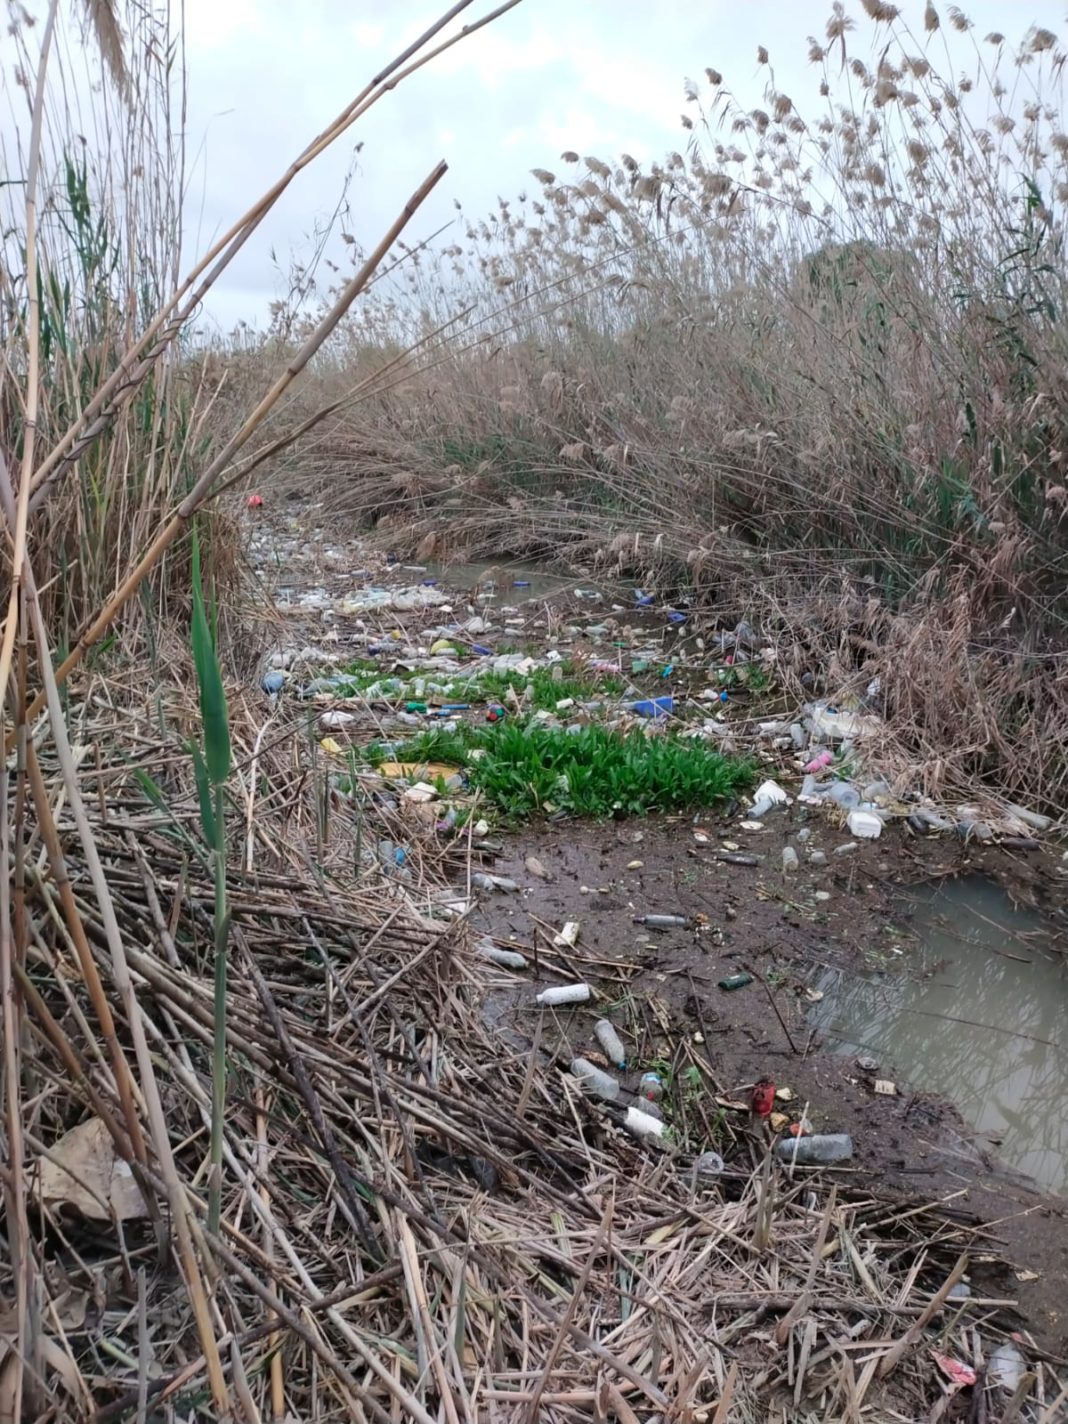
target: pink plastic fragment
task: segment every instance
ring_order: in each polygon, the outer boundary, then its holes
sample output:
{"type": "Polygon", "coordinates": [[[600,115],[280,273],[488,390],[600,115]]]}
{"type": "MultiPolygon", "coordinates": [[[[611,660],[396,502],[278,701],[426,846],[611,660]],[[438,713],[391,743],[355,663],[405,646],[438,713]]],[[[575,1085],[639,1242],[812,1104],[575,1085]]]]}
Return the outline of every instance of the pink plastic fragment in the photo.
{"type": "Polygon", "coordinates": [[[959,1388],[971,1386],[976,1383],[976,1371],[966,1364],[947,1355],[936,1352],[932,1352],[935,1361],[950,1380],[959,1388]]]}

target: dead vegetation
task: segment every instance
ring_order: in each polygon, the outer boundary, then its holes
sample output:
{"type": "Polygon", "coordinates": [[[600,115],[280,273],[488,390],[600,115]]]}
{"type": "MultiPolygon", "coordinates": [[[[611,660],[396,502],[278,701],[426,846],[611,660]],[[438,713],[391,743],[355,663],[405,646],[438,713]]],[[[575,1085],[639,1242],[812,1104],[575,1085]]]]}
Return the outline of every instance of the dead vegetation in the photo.
{"type": "Polygon", "coordinates": [[[1068,139],[1062,130],[1062,37],[1032,29],[1015,46],[999,34],[980,36],[956,7],[928,7],[924,32],[913,34],[893,6],[866,6],[866,18],[836,6],[810,55],[818,95],[810,102],[780,92],[766,51],[766,105],[744,111],[714,69],[686,87],[685,146],[655,165],[569,153],[486,219],[461,217],[453,244],[434,254],[414,249],[333,350],[325,380],[341,385],[348,355],[423,341],[398,384],[349,418],[340,411],[305,456],[337,507],[374,528],[391,547],[442,559],[552,556],[578,569],[632,574],[730,616],[742,610],[835,669],[830,691],[844,693],[852,676],[884,676],[895,729],[926,780],[1002,787],[1016,798],[1058,806],[1065,790],[1064,572],[1066,567],[1064,202],[1068,199],[1068,139]]]}
{"type": "MultiPolygon", "coordinates": [[[[303,724],[260,720],[251,709],[234,719],[247,834],[228,879],[232,919],[227,1042],[231,1073],[221,1234],[205,1231],[204,1175],[211,1092],[213,894],[190,777],[148,715],[127,718],[121,740],[89,711],[73,727],[79,749],[91,739],[117,750],[85,762],[83,811],[108,888],[115,926],[104,925],[76,816],[63,807],[63,775],[44,753],[35,779],[55,813],[21,895],[28,950],[12,970],[27,1012],[20,1054],[35,1092],[15,1139],[24,1154],[22,1255],[3,1260],[1,1297],[18,1302],[20,1268],[28,1282],[23,1417],[37,1417],[46,1380],[68,1418],[214,1417],[209,1407],[242,1418],[564,1419],[759,1420],[771,1402],[795,1419],[948,1418],[953,1393],[930,1349],[962,1361],[985,1391],[983,1363],[1014,1317],[990,1238],[957,1203],[900,1200],[840,1173],[835,1182],[774,1169],[759,1139],[737,1135],[718,1185],[696,1183],[690,1157],[634,1143],[536,1043],[508,1047],[479,1009],[496,971],[472,955],[461,927],[427,915],[447,889],[409,826],[413,879],[406,885],[352,866],[353,849],[379,835],[376,810],[335,792],[302,754],[303,724]],[[139,1041],[148,1048],[129,1087],[166,1117],[166,1141],[146,1132],[140,1156],[110,1070],[139,1041]],[[179,1270],[169,1247],[180,1210],[198,1271],[179,1270]],[[948,1292],[975,1257],[972,1297],[946,1305],[948,1292]],[[113,957],[118,934],[127,971],[113,957]],[[124,751],[138,747],[136,775],[124,751]]],[[[1054,1421],[1061,1386],[1053,1369],[1039,1362],[1028,1386],[1033,1418],[1054,1421]]],[[[604,970],[570,950],[576,973],[604,970]]],[[[0,1366],[7,1400],[17,1354],[0,1366]]]]}
{"type": "MultiPolygon", "coordinates": [[[[369,374],[344,375],[272,429],[305,365],[334,356],[326,344],[440,171],[435,167],[380,246],[365,257],[236,420],[214,424],[214,368],[176,360],[175,343],[203,296],[295,174],[436,47],[462,3],[370,84],[186,276],[171,266],[181,166],[168,146],[175,94],[154,93],[134,61],[170,38],[152,10],[95,4],[109,66],[104,150],[96,167],[70,167],[66,67],[78,52],[54,4],[37,30],[15,23],[28,104],[21,187],[6,186],[0,493],[6,529],[4,631],[0,655],[6,753],[0,791],[3,1249],[0,1253],[0,1418],[472,1419],[599,1418],[714,1421],[763,1417],[769,1397],[800,1418],[859,1418],[864,1407],[943,1416],[950,1400],[929,1356],[930,1325],[947,1351],[982,1366],[981,1347],[1014,1322],[1000,1297],[945,1308],[946,1293],[976,1242],[973,1224],[946,1204],[884,1202],[861,1187],[793,1180],[744,1155],[722,1187],[698,1193],[677,1157],[635,1145],[534,1051],[507,1051],[478,1013],[487,973],[456,928],[429,914],[442,890],[432,859],[415,857],[408,889],[365,871],[359,847],[378,834],[377,812],[332,787],[304,725],[281,724],[231,698],[234,763],[224,802],[236,835],[225,877],[230,974],[224,1038],[230,1079],[219,1233],[207,1229],[218,894],[187,742],[198,733],[187,655],[171,656],[191,593],[186,529],[197,519],[216,589],[234,560],[227,523],[205,521],[212,499],[305,436],[350,439],[349,406],[398,391],[438,338],[408,357],[395,339],[369,374]],[[162,232],[157,268],[133,236],[162,232]],[[159,141],[158,163],[140,184],[127,181],[159,141]],[[101,266],[100,232],[122,260],[101,266]],[[114,45],[134,34],[123,68],[114,45]]],[[[586,398],[564,362],[558,379],[535,381],[550,410],[554,452],[534,465],[546,494],[500,490],[499,455],[426,449],[407,430],[361,445],[400,499],[448,500],[457,463],[490,507],[548,538],[576,527],[565,492],[559,524],[544,523],[550,483],[591,489],[590,470],[638,467],[627,432],[606,444],[579,420],[586,398]]],[[[679,563],[647,488],[648,526],[623,517],[636,554],[679,563]]],[[[1065,1390],[1042,1362],[1027,1381],[1030,1414],[1053,1424],[1065,1390]]],[[[592,550],[620,532],[612,510],[583,525],[592,550]]],[[[484,364],[459,342],[456,369],[481,382],[484,364]]],[[[658,489],[695,490],[685,471],[658,489]]]]}

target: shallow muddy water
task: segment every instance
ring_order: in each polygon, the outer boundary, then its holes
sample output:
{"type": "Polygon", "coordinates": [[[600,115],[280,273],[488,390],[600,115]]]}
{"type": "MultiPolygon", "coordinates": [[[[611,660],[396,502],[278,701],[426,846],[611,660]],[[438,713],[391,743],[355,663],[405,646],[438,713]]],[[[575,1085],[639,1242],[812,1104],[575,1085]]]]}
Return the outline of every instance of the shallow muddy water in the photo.
{"type": "Polygon", "coordinates": [[[1001,1161],[1059,1194],[1068,1195],[1068,970],[1068,960],[1032,913],[1015,910],[1006,894],[994,883],[975,876],[945,882],[934,889],[910,892],[900,911],[916,941],[901,957],[902,967],[863,977],[827,968],[813,982],[825,995],[811,1013],[831,1052],[877,1058],[880,1077],[896,1077],[899,1087],[946,1094],[975,1129],[994,1143],[1001,1161]]]}
{"type": "Polygon", "coordinates": [[[498,562],[486,560],[472,563],[460,563],[443,566],[432,562],[427,565],[427,576],[439,579],[453,589],[470,590],[481,587],[480,600],[495,605],[520,603],[530,599],[552,598],[579,590],[604,593],[603,587],[594,580],[551,570],[542,563],[505,560],[498,562]],[[488,580],[493,581],[493,592],[488,591],[488,580]]]}

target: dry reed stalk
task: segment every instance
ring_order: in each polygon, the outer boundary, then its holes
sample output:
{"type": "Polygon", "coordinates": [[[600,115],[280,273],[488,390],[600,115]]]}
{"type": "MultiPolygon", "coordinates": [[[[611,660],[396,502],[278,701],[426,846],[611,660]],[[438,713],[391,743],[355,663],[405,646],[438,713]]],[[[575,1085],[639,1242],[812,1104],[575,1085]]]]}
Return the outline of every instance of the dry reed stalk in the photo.
{"type": "MultiPolygon", "coordinates": [[[[182,328],[215,283],[292,181],[381,97],[400,82],[402,66],[473,1],[459,0],[443,15],[376,76],[317,138],[310,143],[268,192],[211,247],[158,312],[109,378],[104,382],[33,475],[33,508],[40,504],[63,470],[77,459],[82,448],[103,433],[111,414],[107,405],[115,395],[130,399],[167,345],[182,328]],[[145,349],[159,339],[146,360],[140,360],[145,349]]],[[[512,0],[413,64],[403,74],[410,75],[436,55],[514,6],[519,0],[512,0]]]]}
{"type": "MultiPolygon", "coordinates": [[[[55,672],[57,682],[62,684],[111,625],[113,621],[165,553],[186,530],[192,518],[212,496],[216,480],[307,365],[359,295],[375,269],[421,203],[447,170],[441,162],[417,189],[357,275],[350,280],[342,294],[288,366],[234,436],[205,471],[169,521],[158,531],[148,549],[83,633],[55,672]]],[[[46,704],[43,691],[30,702],[25,716],[32,721],[46,704]]]]}

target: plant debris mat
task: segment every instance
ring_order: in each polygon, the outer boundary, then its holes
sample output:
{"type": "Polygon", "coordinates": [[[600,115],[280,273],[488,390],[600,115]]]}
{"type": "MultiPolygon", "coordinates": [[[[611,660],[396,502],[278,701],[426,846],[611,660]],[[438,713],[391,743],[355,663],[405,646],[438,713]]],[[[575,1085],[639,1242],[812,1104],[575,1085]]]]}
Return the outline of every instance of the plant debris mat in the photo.
{"type": "MultiPolygon", "coordinates": [[[[22,1038],[6,1054],[23,1056],[21,1118],[6,1118],[7,1162],[23,1162],[28,1240],[11,1231],[13,1176],[4,1173],[7,1231],[0,1288],[0,1403],[9,1398],[22,1319],[22,1418],[39,1417],[58,1399],[60,1417],[279,1420],[689,1420],[996,1419],[1018,1394],[1015,1418],[1054,1421],[1065,1398],[1058,1367],[1022,1337],[995,1239],[951,1203],[895,1200],[826,1173],[789,1175],[753,1132],[717,1183],[697,1183],[690,1158],[628,1137],[614,1108],[580,1096],[576,1081],[537,1049],[508,1045],[484,1018],[480,1003],[497,970],[471,952],[464,922],[430,918],[438,865],[413,855],[411,884],[346,869],[340,850],[324,863],[232,874],[222,1230],[206,1231],[212,1045],[213,883],[196,839],[195,795],[174,795],[169,810],[113,788],[105,812],[90,797],[85,813],[115,914],[111,926],[94,891],[84,842],[54,789],[56,842],[26,857],[17,887],[31,948],[15,982],[24,1010],[22,1038]],[[987,1363],[1006,1344],[1028,1361],[1014,1394],[994,1381],[987,1363]]],[[[301,769],[285,749],[276,749],[270,775],[309,825],[301,769]]],[[[169,775],[161,747],[157,786],[169,775]]]]}

